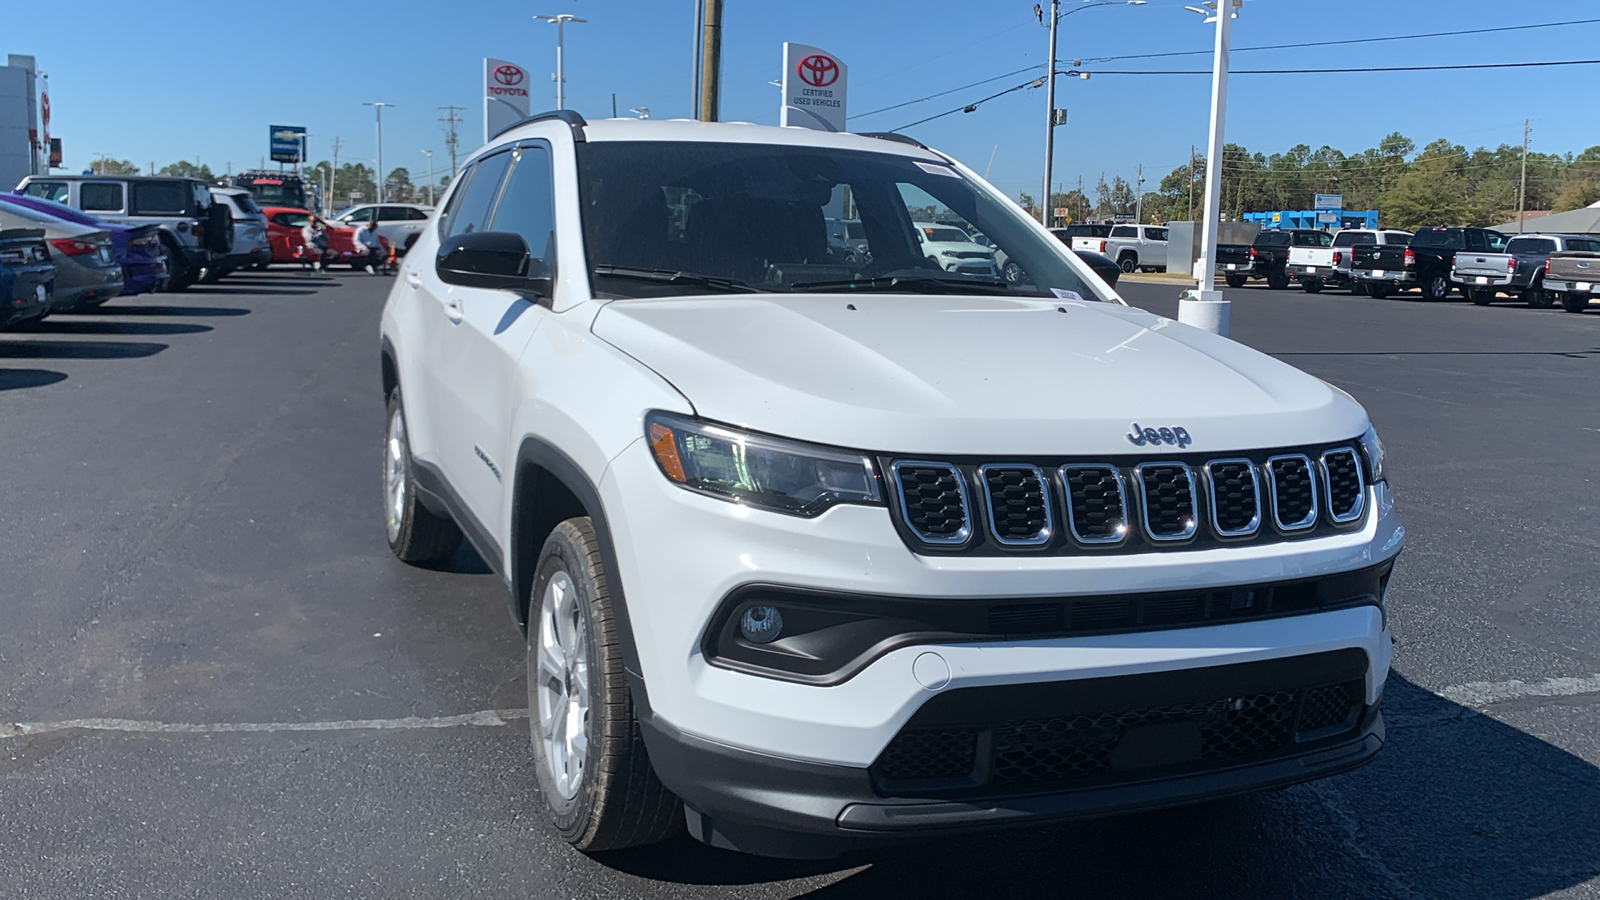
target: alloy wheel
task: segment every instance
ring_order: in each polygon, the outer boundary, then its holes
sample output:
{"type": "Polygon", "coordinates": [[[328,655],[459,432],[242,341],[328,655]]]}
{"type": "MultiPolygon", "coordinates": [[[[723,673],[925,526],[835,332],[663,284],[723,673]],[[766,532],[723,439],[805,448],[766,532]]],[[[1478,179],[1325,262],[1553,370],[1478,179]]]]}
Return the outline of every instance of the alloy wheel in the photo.
{"type": "Polygon", "coordinates": [[[384,475],[387,519],[386,528],[387,537],[391,544],[398,539],[404,516],[408,490],[406,467],[407,444],[404,417],[397,407],[390,417],[384,457],[384,475]]]}
{"type": "Polygon", "coordinates": [[[534,741],[539,741],[550,782],[563,800],[573,800],[581,786],[589,749],[588,737],[590,706],[587,619],[580,608],[577,588],[567,571],[556,571],[550,578],[541,596],[536,639],[529,657],[529,680],[536,698],[534,741]]]}

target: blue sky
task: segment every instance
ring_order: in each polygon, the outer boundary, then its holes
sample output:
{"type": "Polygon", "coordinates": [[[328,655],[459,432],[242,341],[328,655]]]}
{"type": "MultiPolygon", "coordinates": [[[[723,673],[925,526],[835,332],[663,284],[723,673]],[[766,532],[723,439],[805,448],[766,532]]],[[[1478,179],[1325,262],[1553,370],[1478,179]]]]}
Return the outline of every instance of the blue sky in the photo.
{"type": "MultiPolygon", "coordinates": [[[[554,106],[553,85],[539,79],[554,67],[555,29],[532,14],[570,12],[590,20],[567,28],[568,105],[593,118],[642,105],[659,118],[689,115],[693,0],[503,0],[265,5],[235,2],[77,0],[69,16],[46,3],[8,3],[0,51],[33,54],[51,77],[54,135],[64,138],[67,165],[76,171],[101,152],[145,164],[197,158],[216,169],[254,166],[265,153],[269,124],[306,125],[313,159],[327,158],[333,135],[343,138],[341,161],[374,157],[373,115],[362,101],[385,100],[384,163],[424,171],[428,148],[442,170],[445,146],[436,107],[464,105],[463,151],[481,142],[481,57],[518,61],[534,74],[534,108],[554,106]]],[[[865,0],[726,0],[723,118],[776,124],[782,40],[826,47],[850,65],[852,115],[1044,62],[1047,34],[1033,21],[1032,0],[881,2],[865,0]]],[[[1300,143],[1359,151],[1398,129],[1422,144],[1440,136],[1470,146],[1520,142],[1523,118],[1532,118],[1535,150],[1574,153],[1600,142],[1594,119],[1571,111],[1591,108],[1600,66],[1534,70],[1234,77],[1226,138],[1255,150],[1274,151],[1300,143]]],[[[1090,187],[1102,173],[1130,178],[1143,162],[1149,190],[1206,138],[1209,78],[1105,76],[1059,81],[1058,105],[1069,109],[1069,124],[1057,131],[1056,180],[1090,187]]],[[[1598,0],[1247,0],[1234,32],[1235,48],[1597,18],[1598,0]]],[[[1348,47],[1235,53],[1234,69],[1447,64],[1600,58],[1600,23],[1519,32],[1348,47]]],[[[1044,92],[1024,90],[907,132],[967,162],[1011,194],[1039,191],[1044,92]]],[[[1148,6],[1088,8],[1063,20],[1061,58],[1210,49],[1212,32],[1178,0],[1149,0],[1148,6]]],[[[851,120],[851,130],[889,130],[1027,80],[1016,76],[898,110],[851,120]]],[[[1209,69],[1209,55],[1097,64],[1090,69],[1209,69]]]]}

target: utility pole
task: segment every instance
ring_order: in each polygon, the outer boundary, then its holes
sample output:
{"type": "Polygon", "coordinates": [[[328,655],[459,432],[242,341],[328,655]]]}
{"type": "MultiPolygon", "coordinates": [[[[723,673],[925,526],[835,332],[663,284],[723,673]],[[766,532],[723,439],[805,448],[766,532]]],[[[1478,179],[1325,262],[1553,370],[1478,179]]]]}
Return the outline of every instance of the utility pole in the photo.
{"type": "Polygon", "coordinates": [[[1188,173],[1189,189],[1188,193],[1189,197],[1188,202],[1188,218],[1192,224],[1194,217],[1194,188],[1195,146],[1191,144],[1188,173]]]}
{"type": "Polygon", "coordinates": [[[703,0],[699,41],[700,74],[697,118],[702,121],[715,122],[719,117],[719,99],[723,1],[719,0],[703,0]]]}
{"type": "Polygon", "coordinates": [[[1524,128],[1524,139],[1522,151],[1521,173],[1519,193],[1519,211],[1518,234],[1524,233],[1525,224],[1527,168],[1530,120],[1525,119],[1524,128]]]}
{"type": "Polygon", "coordinates": [[[1059,0],[1051,0],[1049,14],[1050,15],[1046,82],[1046,100],[1047,108],[1043,186],[1044,196],[1041,202],[1041,222],[1048,227],[1050,223],[1049,194],[1053,165],[1053,139],[1055,123],[1055,67],[1057,55],[1057,43],[1059,20],[1059,0]]]}
{"type": "Polygon", "coordinates": [[[1136,183],[1136,205],[1135,224],[1142,224],[1142,185],[1144,181],[1142,174],[1142,163],[1137,166],[1136,183]]]}
{"type": "Polygon", "coordinates": [[[433,171],[433,150],[427,149],[420,151],[425,154],[428,160],[428,205],[431,207],[435,205],[434,200],[434,187],[435,181],[433,171]]]}
{"type": "Polygon", "coordinates": [[[327,194],[324,201],[325,213],[333,213],[332,207],[336,200],[335,189],[339,153],[342,146],[342,139],[336,135],[332,141],[333,156],[331,169],[329,170],[327,194]]]}
{"type": "Polygon", "coordinates": [[[376,132],[377,171],[375,175],[377,198],[377,202],[381,204],[385,201],[385,176],[383,171],[382,146],[381,113],[382,108],[394,105],[378,101],[376,102],[367,102],[363,104],[374,108],[375,112],[376,132]]]}
{"type": "Polygon", "coordinates": [[[438,107],[438,109],[446,112],[445,116],[439,117],[439,121],[447,124],[447,133],[445,144],[450,157],[452,182],[458,171],[457,162],[458,140],[456,132],[457,126],[462,121],[457,114],[465,108],[451,105],[438,107]]]}
{"type": "Polygon", "coordinates": [[[537,15],[533,18],[542,19],[557,26],[557,34],[556,71],[553,75],[553,79],[556,83],[556,109],[564,109],[564,26],[568,23],[587,23],[586,19],[579,18],[569,14],[559,14],[555,15],[537,15]]]}

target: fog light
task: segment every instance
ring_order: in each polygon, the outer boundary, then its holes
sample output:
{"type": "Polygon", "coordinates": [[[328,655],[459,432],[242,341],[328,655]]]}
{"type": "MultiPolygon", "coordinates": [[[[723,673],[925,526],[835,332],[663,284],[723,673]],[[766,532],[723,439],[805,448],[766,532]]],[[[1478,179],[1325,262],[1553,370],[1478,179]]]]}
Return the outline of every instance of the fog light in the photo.
{"type": "Polygon", "coordinates": [[[758,605],[746,609],[740,618],[740,632],[745,639],[753,643],[764,644],[775,640],[780,636],[783,625],[782,615],[774,606],[758,605]]]}

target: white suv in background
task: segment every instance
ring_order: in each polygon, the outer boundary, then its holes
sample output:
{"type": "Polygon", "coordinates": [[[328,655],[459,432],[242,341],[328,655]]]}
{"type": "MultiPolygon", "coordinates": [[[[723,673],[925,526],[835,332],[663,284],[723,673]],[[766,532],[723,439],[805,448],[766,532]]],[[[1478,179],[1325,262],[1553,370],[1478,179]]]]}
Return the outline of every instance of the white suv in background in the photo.
{"type": "Polygon", "coordinates": [[[387,240],[397,256],[405,256],[431,218],[434,208],[415,204],[385,203],[355,206],[341,212],[332,220],[335,224],[353,228],[364,228],[375,219],[378,224],[377,231],[380,236],[387,240]]]}
{"type": "Polygon", "coordinates": [[[930,222],[914,222],[913,229],[925,257],[950,273],[991,278],[999,278],[995,249],[976,243],[964,230],[957,227],[930,222]]]}
{"type": "Polygon", "coordinates": [[[1162,226],[1128,225],[1117,225],[1112,227],[1107,238],[1102,241],[1103,248],[1099,252],[1115,261],[1124,273],[1139,271],[1165,271],[1169,230],[1162,226]]]}
{"type": "Polygon", "coordinates": [[[561,836],[589,852],[656,841],[685,826],[703,842],[761,854],[815,856],[906,839],[1147,809],[1286,785],[1352,769],[1374,757],[1385,738],[1379,707],[1391,658],[1384,595],[1403,539],[1377,438],[1364,411],[1349,395],[1260,352],[1127,306],[1039,224],[965,166],[905,138],[690,121],[585,121],[570,111],[534,117],[473,154],[405,263],[381,318],[387,541],[402,561],[440,560],[467,538],[505,585],[512,618],[526,633],[531,738],[543,810],[561,836]],[[920,222],[931,213],[969,222],[1019,267],[1015,283],[949,269],[927,250],[967,247],[920,222]],[[842,258],[825,226],[849,204],[871,241],[871,261],[842,258]]]}

